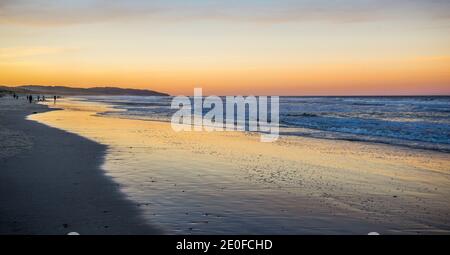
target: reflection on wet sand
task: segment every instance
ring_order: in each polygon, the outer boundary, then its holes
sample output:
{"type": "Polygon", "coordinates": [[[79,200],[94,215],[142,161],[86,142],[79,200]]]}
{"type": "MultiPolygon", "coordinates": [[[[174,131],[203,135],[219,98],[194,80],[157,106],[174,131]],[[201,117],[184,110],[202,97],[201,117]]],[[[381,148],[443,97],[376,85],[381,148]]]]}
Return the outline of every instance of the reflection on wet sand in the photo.
{"type": "Polygon", "coordinates": [[[225,233],[230,234],[293,234],[297,233],[326,234],[364,234],[374,231],[382,233],[417,233],[450,232],[450,157],[445,153],[416,150],[385,145],[295,137],[282,137],[275,143],[261,143],[257,134],[234,132],[174,132],[168,123],[117,118],[95,115],[99,112],[114,110],[98,103],[82,102],[65,99],[55,106],[65,109],[29,116],[34,120],[75,133],[108,146],[108,154],[103,168],[108,176],[112,177],[123,192],[140,208],[143,215],[170,233],[197,234],[225,233]]]}

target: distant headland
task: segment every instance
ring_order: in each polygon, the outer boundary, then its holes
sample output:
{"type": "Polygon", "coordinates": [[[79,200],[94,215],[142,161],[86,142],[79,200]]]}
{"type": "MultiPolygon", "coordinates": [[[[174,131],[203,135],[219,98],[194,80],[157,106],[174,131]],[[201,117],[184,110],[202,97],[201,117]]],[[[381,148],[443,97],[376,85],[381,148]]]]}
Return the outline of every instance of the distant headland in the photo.
{"type": "Polygon", "coordinates": [[[26,85],[22,86],[13,87],[7,86],[0,86],[0,93],[8,93],[31,94],[39,94],[72,95],[114,95],[147,96],[169,96],[169,94],[164,93],[151,90],[110,87],[102,87],[82,88],[78,88],[62,86],[56,86],[34,85],[26,85]]]}

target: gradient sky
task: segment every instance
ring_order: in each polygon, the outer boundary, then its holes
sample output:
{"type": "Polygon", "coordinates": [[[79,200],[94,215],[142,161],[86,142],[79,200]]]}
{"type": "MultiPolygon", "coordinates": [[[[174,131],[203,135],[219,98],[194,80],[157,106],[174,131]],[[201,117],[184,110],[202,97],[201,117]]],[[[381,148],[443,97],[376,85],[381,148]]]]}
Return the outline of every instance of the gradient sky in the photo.
{"type": "Polygon", "coordinates": [[[355,0],[327,1],[317,0],[289,1],[285,0],[269,1],[139,1],[99,0],[66,1],[0,0],[0,84],[11,85],[36,84],[77,86],[77,87],[112,86],[153,89],[174,94],[193,94],[193,87],[202,87],[205,94],[347,95],[376,94],[431,94],[450,95],[450,1],[416,0],[355,0]]]}

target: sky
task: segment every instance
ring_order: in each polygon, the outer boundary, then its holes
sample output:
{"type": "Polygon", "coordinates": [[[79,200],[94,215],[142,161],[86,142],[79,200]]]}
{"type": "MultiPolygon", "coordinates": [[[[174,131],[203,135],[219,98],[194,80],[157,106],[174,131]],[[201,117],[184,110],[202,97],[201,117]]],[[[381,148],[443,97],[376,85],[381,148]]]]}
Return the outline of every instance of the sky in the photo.
{"type": "Polygon", "coordinates": [[[78,1],[56,0],[0,0],[0,84],[15,86],[29,84],[58,85],[78,87],[110,86],[151,89],[177,95],[192,95],[194,87],[202,87],[205,95],[410,95],[419,94],[450,95],[450,0],[334,0],[221,1],[160,1],[84,0],[78,1]]]}

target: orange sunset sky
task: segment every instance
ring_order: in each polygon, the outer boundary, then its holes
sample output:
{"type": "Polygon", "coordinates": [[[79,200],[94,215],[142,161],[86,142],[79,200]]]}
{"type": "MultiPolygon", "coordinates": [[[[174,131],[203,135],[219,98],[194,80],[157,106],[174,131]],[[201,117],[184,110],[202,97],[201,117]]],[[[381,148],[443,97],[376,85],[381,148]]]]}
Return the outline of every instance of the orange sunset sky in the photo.
{"type": "Polygon", "coordinates": [[[305,1],[108,1],[101,0],[58,1],[0,0],[0,84],[9,85],[42,84],[80,87],[111,86],[152,89],[176,95],[181,94],[192,95],[194,87],[202,87],[205,94],[345,95],[418,94],[450,95],[450,1],[379,0],[305,1]]]}

